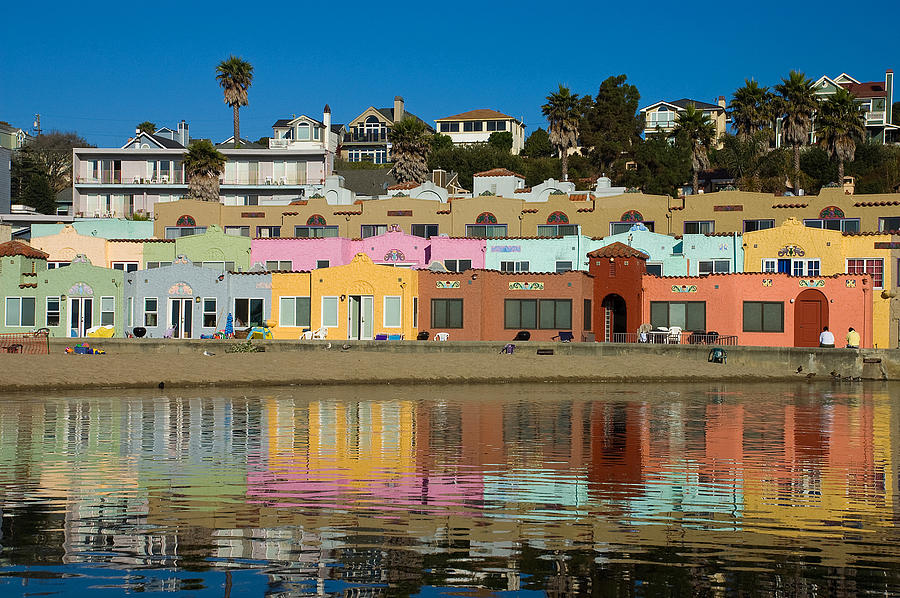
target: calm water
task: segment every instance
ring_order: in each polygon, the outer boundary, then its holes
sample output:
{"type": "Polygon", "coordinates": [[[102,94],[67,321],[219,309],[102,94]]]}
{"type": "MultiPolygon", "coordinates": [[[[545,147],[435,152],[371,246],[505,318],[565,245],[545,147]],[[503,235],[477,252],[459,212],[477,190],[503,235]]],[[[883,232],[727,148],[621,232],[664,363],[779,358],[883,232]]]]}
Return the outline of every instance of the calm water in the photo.
{"type": "Polygon", "coordinates": [[[298,389],[0,397],[0,596],[114,596],[135,592],[178,592],[192,596],[594,595],[599,596],[884,596],[900,594],[899,467],[900,387],[854,384],[798,385],[625,385],[298,389]]]}

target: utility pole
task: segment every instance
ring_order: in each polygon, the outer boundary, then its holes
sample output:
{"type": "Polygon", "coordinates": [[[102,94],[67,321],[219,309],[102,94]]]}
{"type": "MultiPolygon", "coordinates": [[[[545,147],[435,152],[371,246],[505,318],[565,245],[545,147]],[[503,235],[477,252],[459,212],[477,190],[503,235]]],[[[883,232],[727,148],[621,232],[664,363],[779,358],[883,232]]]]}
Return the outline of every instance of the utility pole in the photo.
{"type": "Polygon", "coordinates": [[[35,114],[35,119],[33,123],[33,130],[36,131],[36,136],[40,136],[41,134],[41,129],[40,114],[38,113],[39,114],[35,114]]]}

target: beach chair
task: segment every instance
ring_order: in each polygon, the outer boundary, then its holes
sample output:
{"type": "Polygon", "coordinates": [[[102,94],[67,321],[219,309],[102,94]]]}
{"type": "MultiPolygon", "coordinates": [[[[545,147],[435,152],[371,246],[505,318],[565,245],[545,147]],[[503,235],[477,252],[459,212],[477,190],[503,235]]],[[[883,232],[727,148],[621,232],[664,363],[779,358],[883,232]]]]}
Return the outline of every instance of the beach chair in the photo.
{"type": "Polygon", "coordinates": [[[374,338],[375,341],[384,341],[388,340],[388,335],[386,334],[376,334],[374,338]]]}
{"type": "Polygon", "coordinates": [[[574,337],[573,333],[570,331],[559,331],[558,335],[551,337],[551,340],[557,339],[561,342],[568,343],[572,341],[574,337]]]}
{"type": "Polygon", "coordinates": [[[387,340],[392,341],[396,341],[405,339],[404,338],[404,334],[391,334],[387,335],[387,340]]]}
{"type": "Polygon", "coordinates": [[[322,340],[326,339],[327,335],[328,329],[324,327],[321,327],[315,331],[311,330],[306,330],[301,334],[300,339],[305,340],[322,340]]]}
{"type": "Polygon", "coordinates": [[[682,328],[680,327],[674,326],[669,328],[668,332],[668,336],[666,340],[668,344],[681,344],[682,328]]]}
{"type": "Polygon", "coordinates": [[[445,332],[440,332],[435,334],[434,339],[436,341],[448,341],[449,339],[449,333],[445,332]]]}

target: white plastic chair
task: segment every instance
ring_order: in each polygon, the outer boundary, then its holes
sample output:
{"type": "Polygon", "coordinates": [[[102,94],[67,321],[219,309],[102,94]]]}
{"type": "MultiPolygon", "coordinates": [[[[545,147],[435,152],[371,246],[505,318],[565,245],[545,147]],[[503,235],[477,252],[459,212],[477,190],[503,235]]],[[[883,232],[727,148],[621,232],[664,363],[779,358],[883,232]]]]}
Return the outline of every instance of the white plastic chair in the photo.
{"type": "Polygon", "coordinates": [[[682,329],[681,327],[674,326],[669,328],[669,334],[667,339],[667,343],[672,344],[680,344],[681,341],[682,329]]]}
{"type": "Polygon", "coordinates": [[[324,327],[322,327],[314,331],[310,330],[305,331],[301,334],[300,339],[305,340],[321,340],[326,339],[327,335],[328,329],[324,327]]]}
{"type": "Polygon", "coordinates": [[[445,332],[440,332],[435,334],[434,340],[437,341],[448,341],[449,339],[449,333],[445,332]]]}

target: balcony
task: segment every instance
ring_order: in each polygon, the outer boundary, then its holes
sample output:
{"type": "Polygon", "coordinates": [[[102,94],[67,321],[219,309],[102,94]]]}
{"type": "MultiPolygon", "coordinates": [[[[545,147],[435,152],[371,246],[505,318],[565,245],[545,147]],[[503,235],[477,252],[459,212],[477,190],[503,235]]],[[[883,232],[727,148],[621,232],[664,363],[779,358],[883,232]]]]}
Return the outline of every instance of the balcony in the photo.
{"type": "Polygon", "coordinates": [[[350,132],[345,134],[344,139],[344,143],[386,143],[388,140],[388,136],[386,132],[372,131],[359,132],[350,132]]]}
{"type": "Polygon", "coordinates": [[[885,125],[886,112],[884,111],[870,111],[866,113],[866,125],[885,125]]]}
{"type": "Polygon", "coordinates": [[[141,177],[123,177],[118,173],[114,175],[95,177],[76,177],[75,181],[76,185],[160,185],[185,185],[183,178],[180,172],[175,176],[161,175],[155,178],[141,177]]]}

